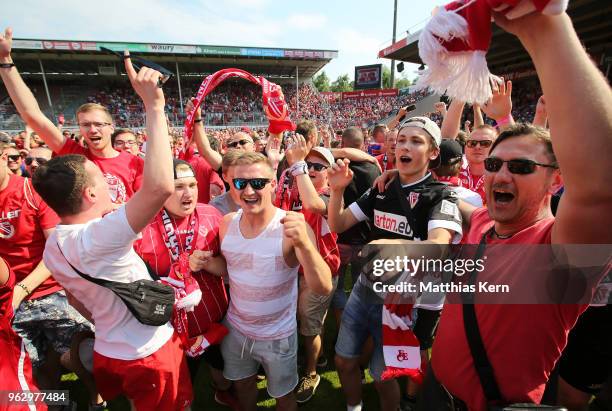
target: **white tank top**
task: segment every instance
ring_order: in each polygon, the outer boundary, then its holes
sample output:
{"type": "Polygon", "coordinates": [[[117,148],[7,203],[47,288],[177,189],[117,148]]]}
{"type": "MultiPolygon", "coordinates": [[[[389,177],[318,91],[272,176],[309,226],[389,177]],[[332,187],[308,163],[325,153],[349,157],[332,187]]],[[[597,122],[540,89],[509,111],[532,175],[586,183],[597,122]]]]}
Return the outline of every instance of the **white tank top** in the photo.
{"type": "Polygon", "coordinates": [[[282,252],[283,226],[280,221],[287,214],[282,209],[276,209],[276,214],[263,232],[253,239],[245,239],[239,228],[239,222],[242,216],[242,210],[238,211],[230,223],[221,245],[221,251],[226,260],[229,275],[230,293],[230,302],[226,318],[240,332],[250,338],[261,340],[273,340],[287,337],[294,333],[297,327],[296,318],[298,265],[294,268],[287,266],[282,252]]]}

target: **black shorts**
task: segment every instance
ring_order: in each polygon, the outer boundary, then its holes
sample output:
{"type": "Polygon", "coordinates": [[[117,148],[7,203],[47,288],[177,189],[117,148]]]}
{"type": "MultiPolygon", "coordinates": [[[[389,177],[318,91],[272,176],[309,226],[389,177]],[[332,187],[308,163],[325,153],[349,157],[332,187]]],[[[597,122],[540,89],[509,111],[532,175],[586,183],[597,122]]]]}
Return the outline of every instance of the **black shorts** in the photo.
{"type": "Polygon", "coordinates": [[[217,370],[222,371],[224,366],[223,358],[221,354],[220,345],[216,344],[209,347],[197,358],[187,357],[187,364],[191,375],[192,381],[194,381],[201,363],[202,362],[206,362],[213,368],[217,370]]]}
{"type": "Polygon", "coordinates": [[[600,307],[589,307],[579,318],[575,326],[570,332],[568,338],[568,343],[559,361],[559,374],[568,384],[585,393],[596,394],[612,372],[612,304],[600,307]]]}
{"type": "Polygon", "coordinates": [[[426,350],[432,347],[433,343],[433,339],[436,331],[440,316],[442,310],[429,310],[421,308],[417,308],[417,317],[413,332],[419,341],[421,350],[426,350]]]}

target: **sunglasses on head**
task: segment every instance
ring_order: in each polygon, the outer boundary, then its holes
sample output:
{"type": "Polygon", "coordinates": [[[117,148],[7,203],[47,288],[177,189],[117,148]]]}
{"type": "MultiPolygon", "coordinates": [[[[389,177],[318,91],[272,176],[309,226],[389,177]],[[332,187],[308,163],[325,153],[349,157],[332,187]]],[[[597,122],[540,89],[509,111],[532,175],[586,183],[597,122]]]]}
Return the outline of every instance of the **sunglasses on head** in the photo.
{"type": "Polygon", "coordinates": [[[320,172],[328,168],[327,166],[323,164],[310,162],[306,161],[306,162],[308,169],[309,169],[313,168],[315,171],[320,172]]]}
{"type": "Polygon", "coordinates": [[[466,145],[471,148],[475,148],[478,144],[479,145],[484,148],[488,148],[494,143],[490,140],[468,140],[467,142],[466,140],[466,145]]]}
{"type": "Polygon", "coordinates": [[[8,155],[7,158],[12,161],[18,161],[21,157],[22,156],[18,154],[16,155],[8,155]]]}
{"type": "Polygon", "coordinates": [[[254,178],[250,179],[242,178],[236,178],[232,180],[234,187],[238,190],[244,190],[248,184],[255,190],[260,190],[264,188],[271,180],[266,178],[254,178]]]}
{"type": "Polygon", "coordinates": [[[35,159],[38,164],[44,164],[48,161],[46,158],[36,157],[27,157],[25,160],[26,165],[28,165],[28,166],[32,164],[35,159]]]}
{"type": "Polygon", "coordinates": [[[495,157],[487,157],[484,162],[485,170],[489,172],[498,172],[502,167],[504,163],[507,163],[508,170],[513,174],[522,174],[520,175],[530,174],[534,172],[537,166],[557,169],[559,167],[555,164],[543,164],[527,159],[519,159],[505,160],[495,157]]]}
{"type": "Polygon", "coordinates": [[[250,141],[242,139],[242,140],[231,142],[226,145],[231,148],[236,148],[238,145],[243,146],[249,143],[250,143],[250,141]]]}
{"type": "MultiPolygon", "coordinates": [[[[162,87],[174,74],[173,72],[165,68],[158,64],[148,60],[131,55],[129,57],[131,59],[134,70],[139,71],[143,66],[148,67],[160,72],[161,76],[158,81],[158,87],[162,87]]],[[[100,50],[115,55],[121,59],[122,61],[128,57],[123,55],[123,53],[120,53],[105,47],[100,47],[100,50]]]]}

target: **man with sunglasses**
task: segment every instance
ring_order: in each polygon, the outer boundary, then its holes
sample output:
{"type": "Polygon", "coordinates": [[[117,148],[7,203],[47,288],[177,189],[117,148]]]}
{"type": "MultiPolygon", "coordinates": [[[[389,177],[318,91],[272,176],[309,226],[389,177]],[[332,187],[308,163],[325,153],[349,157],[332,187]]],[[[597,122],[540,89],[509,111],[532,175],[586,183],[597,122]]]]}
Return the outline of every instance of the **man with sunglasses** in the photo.
{"type": "Polygon", "coordinates": [[[5,151],[7,158],[8,164],[8,168],[11,173],[20,176],[29,177],[29,175],[24,175],[23,164],[23,159],[20,152],[14,147],[8,147],[5,151]]]}
{"type": "Polygon", "coordinates": [[[131,155],[123,151],[119,152],[112,147],[111,136],[114,130],[113,121],[109,112],[104,106],[94,103],[87,103],[80,106],[76,113],[80,133],[87,144],[87,148],[83,147],[76,142],[62,134],[59,128],[49,120],[41,110],[34,96],[21,77],[11,58],[12,36],[12,31],[9,27],[0,38],[0,63],[5,63],[7,67],[0,69],[0,75],[14,104],[22,119],[42,138],[49,148],[59,155],[72,154],[79,154],[84,155],[97,166],[104,174],[113,203],[118,206],[126,202],[137,191],[141,184],[144,163],[142,159],[131,155]]]}
{"type": "Polygon", "coordinates": [[[491,147],[497,136],[497,131],[492,127],[485,124],[474,129],[470,134],[466,142],[465,149],[465,156],[467,160],[467,165],[461,171],[459,176],[463,187],[476,192],[481,196],[484,203],[486,200],[484,182],[484,161],[491,147]]]}
{"type": "Polygon", "coordinates": [[[51,150],[45,147],[32,148],[25,159],[26,169],[31,177],[40,165],[44,164],[51,159],[52,155],[51,150]]]}
{"type": "Polygon", "coordinates": [[[243,410],[255,410],[257,397],[256,375],[260,363],[266,371],[268,393],[276,399],[277,409],[283,410],[297,409],[293,391],[298,382],[297,365],[297,337],[296,306],[298,294],[298,267],[303,266],[304,278],[310,289],[320,295],[329,295],[332,289],[331,274],[329,268],[317,250],[314,234],[301,214],[273,207],[272,198],[276,185],[273,168],[268,160],[259,153],[245,152],[234,161],[231,194],[242,210],[224,216],[219,232],[222,253],[226,260],[229,276],[231,301],[225,322],[229,330],[221,345],[225,364],[224,375],[227,379],[232,380],[243,410]]]}
{"type": "MultiPolygon", "coordinates": [[[[567,14],[553,16],[535,13],[511,21],[497,14],[494,21],[503,29],[517,36],[532,58],[546,97],[551,133],[533,126],[520,124],[504,130],[492,145],[487,159],[483,161],[487,209],[464,210],[464,217],[471,225],[466,237],[467,244],[553,244],[610,244],[612,240],[609,221],[610,191],[601,188],[609,186],[609,172],[605,166],[612,148],[612,92],[605,79],[585,52],[567,14]],[[550,209],[551,197],[562,184],[561,173],[566,190],[555,218],[550,209]],[[581,122],[568,114],[576,111],[580,106],[581,122]],[[584,124],[596,124],[586,134],[584,124]]],[[[546,382],[566,343],[568,333],[582,312],[587,308],[587,304],[474,304],[473,309],[483,346],[494,375],[486,381],[494,381],[498,387],[500,400],[497,405],[524,402],[540,402],[546,382]]],[[[487,396],[481,383],[466,335],[464,320],[466,312],[462,305],[448,303],[443,311],[432,353],[432,363],[421,404],[424,409],[448,409],[449,393],[457,409],[488,410],[491,389],[487,387],[487,396]]],[[[495,262],[495,266],[478,273],[478,281],[490,281],[499,285],[511,280],[517,284],[533,284],[534,278],[530,269],[518,269],[517,255],[508,251],[507,258],[495,262]]],[[[585,295],[590,296],[593,290],[585,289],[585,295]]]]}

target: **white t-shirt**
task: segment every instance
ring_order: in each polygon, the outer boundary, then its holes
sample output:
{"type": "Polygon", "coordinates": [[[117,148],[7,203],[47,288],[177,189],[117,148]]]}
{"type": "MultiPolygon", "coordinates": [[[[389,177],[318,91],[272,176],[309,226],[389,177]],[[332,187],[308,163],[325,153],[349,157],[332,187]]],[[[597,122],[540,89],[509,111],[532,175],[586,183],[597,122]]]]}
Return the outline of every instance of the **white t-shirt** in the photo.
{"type": "Polygon", "coordinates": [[[463,200],[475,207],[479,208],[483,207],[483,202],[481,196],[476,192],[469,189],[465,187],[455,186],[448,186],[452,191],[456,193],[458,198],[463,200]]]}
{"type": "Polygon", "coordinates": [[[138,238],[138,234],[134,233],[126,218],[125,205],[116,211],[84,224],[65,225],[59,224],[46,243],[43,259],[45,264],[58,282],[91,312],[95,325],[95,351],[107,357],[124,360],[130,360],[143,358],[155,352],[171,338],[173,329],[170,323],[157,327],[142,324],[132,315],[122,300],[110,290],[82,278],[72,269],[66,260],[83,273],[92,277],[127,283],[142,279],[151,279],[144,263],[132,248],[133,242],[138,238]]]}

